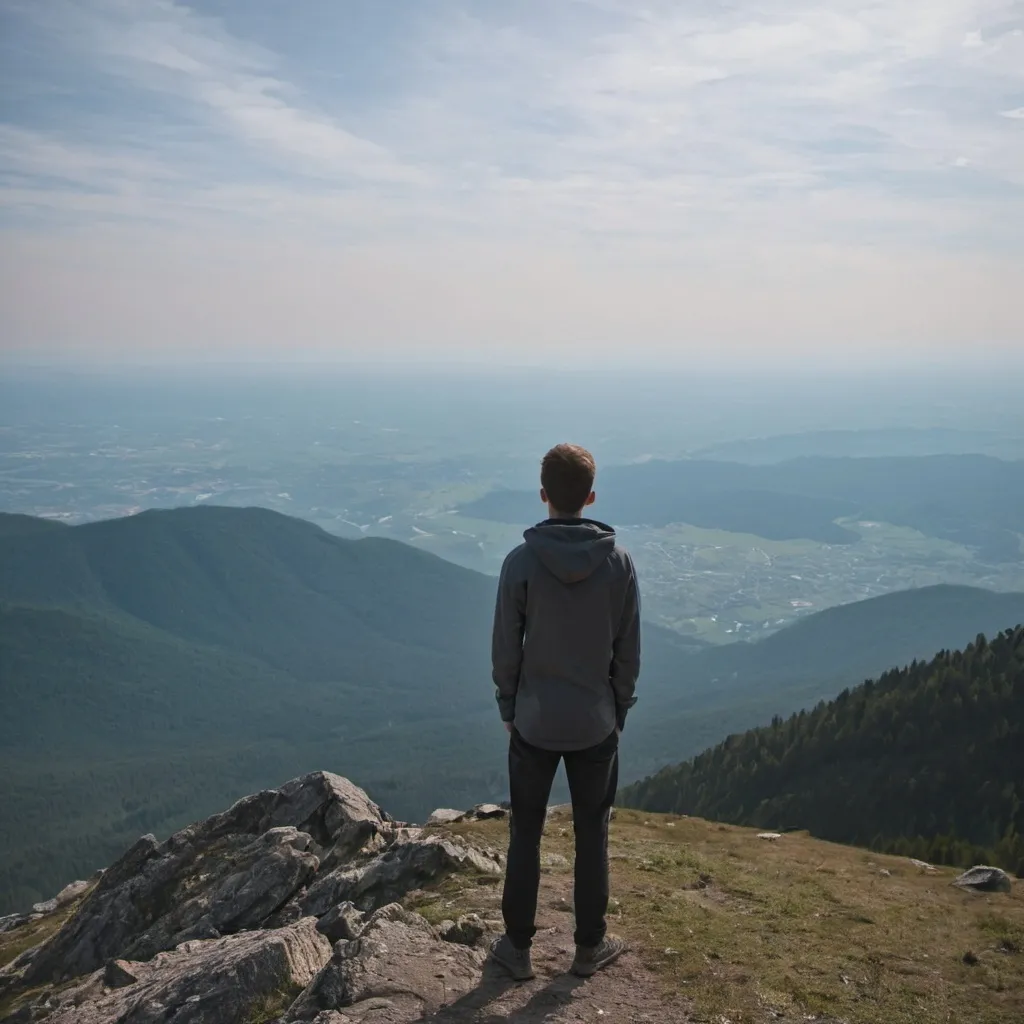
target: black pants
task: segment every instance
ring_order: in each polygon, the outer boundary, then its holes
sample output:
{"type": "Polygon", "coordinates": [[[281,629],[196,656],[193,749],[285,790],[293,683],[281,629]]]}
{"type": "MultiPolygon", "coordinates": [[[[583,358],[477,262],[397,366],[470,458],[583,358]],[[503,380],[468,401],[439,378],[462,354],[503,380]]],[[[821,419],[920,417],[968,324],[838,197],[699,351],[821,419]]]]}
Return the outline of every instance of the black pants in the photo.
{"type": "Polygon", "coordinates": [[[575,839],[575,876],[574,899],[576,921],[575,942],[582,947],[596,947],[605,936],[609,887],[608,864],[608,825],[618,783],[618,736],[616,732],[596,746],[581,751],[557,752],[532,747],[515,730],[511,736],[509,752],[510,795],[511,799],[510,840],[502,907],[507,934],[516,948],[529,948],[536,931],[535,922],[540,876],[540,844],[551,787],[560,760],[564,758],[572,805],[575,839]]]}

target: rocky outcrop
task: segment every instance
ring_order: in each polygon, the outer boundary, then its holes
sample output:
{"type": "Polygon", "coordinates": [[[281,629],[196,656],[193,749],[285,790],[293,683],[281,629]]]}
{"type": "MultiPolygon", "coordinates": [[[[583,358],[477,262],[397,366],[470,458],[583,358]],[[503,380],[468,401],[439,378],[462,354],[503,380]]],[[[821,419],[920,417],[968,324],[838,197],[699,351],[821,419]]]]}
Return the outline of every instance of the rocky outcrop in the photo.
{"type": "Polygon", "coordinates": [[[215,940],[186,942],[173,951],[161,953],[148,962],[119,962],[111,969],[97,972],[82,985],[50,1000],[58,1005],[41,1018],[48,1024],[179,1024],[240,1024],[253,1018],[255,1010],[283,1009],[317,974],[331,956],[331,945],[316,931],[314,919],[307,919],[287,929],[250,932],[215,940]]]}
{"type": "Polygon", "coordinates": [[[184,829],[159,844],[153,836],[142,837],[103,876],[71,921],[49,941],[16,962],[22,983],[29,986],[67,979],[95,970],[110,958],[146,959],[187,940],[218,937],[258,925],[309,882],[323,864],[344,863],[381,845],[390,821],[362,790],[339,776],[318,772],[241,800],[227,811],[184,829]]]}
{"type": "Polygon", "coordinates": [[[459,870],[496,876],[501,870],[500,854],[474,848],[458,838],[397,824],[349,781],[321,771],[240,801],[227,811],[185,828],[162,843],[145,835],[96,880],[74,884],[30,915],[15,915],[0,922],[15,943],[20,930],[59,910],[69,918],[47,939],[0,970],[0,999],[9,1009],[4,1020],[58,1024],[133,1024],[316,1020],[320,1024],[411,1021],[467,990],[479,975],[485,927],[477,918],[444,923],[442,933],[395,902],[408,893],[459,870]]]}
{"type": "Polygon", "coordinates": [[[376,911],[357,940],[338,943],[329,962],[293,1005],[283,1020],[288,1023],[317,1020],[322,1011],[342,1010],[349,1021],[375,1020],[412,1021],[465,994],[477,983],[485,954],[481,951],[440,941],[434,929],[419,915],[393,904],[376,911]]]}
{"type": "Polygon", "coordinates": [[[501,873],[501,862],[497,856],[482,852],[441,835],[413,836],[401,840],[380,856],[363,865],[321,874],[298,903],[303,914],[320,917],[336,904],[347,901],[364,911],[369,911],[400,899],[409,892],[433,880],[456,871],[469,869],[479,873],[495,875],[501,873]]]}

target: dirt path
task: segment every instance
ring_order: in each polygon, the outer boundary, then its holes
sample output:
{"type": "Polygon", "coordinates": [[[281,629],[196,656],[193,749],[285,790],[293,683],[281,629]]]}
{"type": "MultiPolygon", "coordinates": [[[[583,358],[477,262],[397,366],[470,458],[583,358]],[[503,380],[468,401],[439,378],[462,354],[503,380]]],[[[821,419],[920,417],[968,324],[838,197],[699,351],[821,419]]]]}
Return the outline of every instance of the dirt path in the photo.
{"type": "MultiPolygon", "coordinates": [[[[515,984],[495,965],[488,963],[478,987],[453,1004],[425,1018],[431,1024],[579,1024],[685,1024],[690,1019],[683,1006],[667,1004],[661,996],[663,984],[646,970],[633,952],[590,979],[579,979],[568,972],[573,952],[570,880],[567,876],[542,875],[538,919],[539,931],[533,945],[534,981],[515,984]]],[[[489,896],[488,916],[499,918],[498,893],[489,896]]]]}

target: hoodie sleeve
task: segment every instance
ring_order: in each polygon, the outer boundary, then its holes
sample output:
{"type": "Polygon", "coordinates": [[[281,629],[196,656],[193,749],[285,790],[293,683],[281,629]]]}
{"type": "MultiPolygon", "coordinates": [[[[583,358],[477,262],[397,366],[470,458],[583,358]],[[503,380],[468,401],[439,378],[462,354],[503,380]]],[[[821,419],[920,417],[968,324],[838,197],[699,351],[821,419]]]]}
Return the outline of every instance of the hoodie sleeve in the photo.
{"type": "Polygon", "coordinates": [[[526,582],[516,568],[513,551],[505,560],[499,578],[492,638],[492,676],[496,691],[496,696],[502,720],[506,722],[515,721],[515,704],[523,655],[526,607],[526,582]]]}
{"type": "Polygon", "coordinates": [[[621,618],[613,643],[613,655],[610,670],[610,680],[615,696],[617,725],[620,730],[624,728],[627,711],[636,703],[635,686],[640,670],[641,652],[640,599],[634,566],[629,556],[625,555],[626,578],[625,593],[621,618]]]}

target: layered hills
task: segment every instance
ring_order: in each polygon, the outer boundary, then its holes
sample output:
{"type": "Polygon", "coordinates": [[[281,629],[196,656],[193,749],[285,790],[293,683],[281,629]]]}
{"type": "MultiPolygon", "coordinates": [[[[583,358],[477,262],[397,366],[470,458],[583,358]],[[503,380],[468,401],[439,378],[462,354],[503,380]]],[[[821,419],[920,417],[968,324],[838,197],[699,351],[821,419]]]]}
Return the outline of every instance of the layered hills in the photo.
{"type": "MultiPolygon", "coordinates": [[[[324,766],[361,779],[372,795],[409,820],[438,805],[504,797],[504,750],[490,683],[489,647],[494,581],[402,544],[379,539],[343,540],[303,521],[262,510],[201,506],[70,527],[22,516],[0,516],[0,769],[0,910],[17,909],[110,861],[127,841],[144,830],[164,833],[277,779],[324,766]]],[[[624,778],[636,778],[689,756],[733,732],[810,705],[883,670],[1024,620],[1024,596],[942,586],[893,595],[816,614],[760,643],[694,650],[672,632],[647,626],[639,705],[630,717],[624,749],[624,778]]]]}

